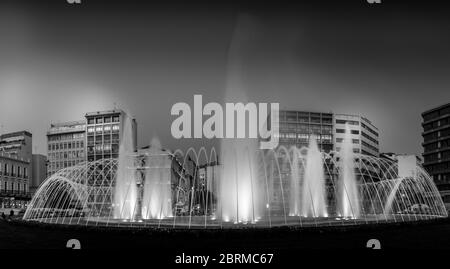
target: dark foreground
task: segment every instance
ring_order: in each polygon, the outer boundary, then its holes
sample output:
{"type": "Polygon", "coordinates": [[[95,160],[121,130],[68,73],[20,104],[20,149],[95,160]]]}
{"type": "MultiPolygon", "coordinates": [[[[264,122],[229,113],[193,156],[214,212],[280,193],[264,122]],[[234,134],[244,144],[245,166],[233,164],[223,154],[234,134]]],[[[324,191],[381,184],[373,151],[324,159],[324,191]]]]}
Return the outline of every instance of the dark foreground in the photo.
{"type": "Polygon", "coordinates": [[[69,239],[76,239],[80,241],[82,249],[139,249],[199,251],[203,250],[212,251],[236,250],[257,251],[290,251],[300,249],[340,249],[344,248],[367,249],[366,243],[370,239],[376,239],[380,241],[382,249],[450,249],[450,218],[418,222],[402,223],[379,224],[343,227],[305,228],[286,227],[267,229],[260,229],[248,228],[228,230],[193,230],[153,229],[139,230],[60,225],[41,224],[24,222],[20,220],[6,221],[0,221],[0,248],[19,249],[66,249],[66,244],[69,239]]]}

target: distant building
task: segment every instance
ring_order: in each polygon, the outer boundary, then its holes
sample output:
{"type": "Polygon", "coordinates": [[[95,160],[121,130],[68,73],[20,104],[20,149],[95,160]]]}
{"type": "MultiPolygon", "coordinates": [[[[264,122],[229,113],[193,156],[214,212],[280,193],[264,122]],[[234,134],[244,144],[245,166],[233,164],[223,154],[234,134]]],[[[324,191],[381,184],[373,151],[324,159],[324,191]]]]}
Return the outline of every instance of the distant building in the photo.
{"type": "Polygon", "coordinates": [[[46,179],[47,175],[47,158],[45,155],[37,154],[33,154],[32,157],[32,174],[31,181],[29,185],[30,193],[33,194],[44,180],[46,179]]]}
{"type": "MultiPolygon", "coordinates": [[[[380,158],[387,159],[393,161],[398,161],[398,157],[401,156],[411,156],[407,154],[400,154],[389,152],[387,153],[380,153],[380,158]]],[[[419,156],[415,155],[416,161],[418,164],[422,165],[423,161],[423,159],[419,156]]]]}
{"type": "MultiPolygon", "coordinates": [[[[311,135],[315,136],[318,146],[320,150],[328,153],[333,150],[333,113],[314,112],[287,110],[279,110],[279,148],[284,147],[289,150],[293,146],[299,148],[308,147],[311,135]]],[[[283,201],[289,201],[290,197],[290,192],[284,192],[281,190],[287,190],[291,187],[290,182],[290,178],[291,168],[288,162],[284,162],[285,156],[283,151],[279,151],[278,156],[280,165],[280,171],[274,169],[275,165],[272,161],[269,164],[275,176],[281,176],[281,180],[273,180],[273,192],[270,194],[272,203],[271,211],[277,214],[283,214],[284,210],[283,201]]],[[[331,178],[326,178],[327,184],[331,184],[331,178]]]]}
{"type": "Polygon", "coordinates": [[[0,152],[3,152],[17,158],[22,159],[31,159],[32,153],[32,133],[25,131],[16,132],[0,135],[0,152]]]}
{"type": "Polygon", "coordinates": [[[202,165],[200,165],[197,170],[197,181],[194,188],[196,195],[195,194],[196,199],[195,204],[200,206],[198,208],[203,208],[208,211],[208,214],[213,214],[217,212],[218,208],[216,208],[217,204],[217,197],[219,189],[219,181],[220,173],[222,166],[216,162],[212,162],[202,165]]]}
{"type": "Polygon", "coordinates": [[[309,143],[309,139],[310,135],[315,135],[320,149],[326,152],[333,150],[333,113],[311,112],[287,110],[279,110],[279,145],[288,147],[293,146],[300,148],[304,146],[307,147],[309,143]]]}
{"type": "Polygon", "coordinates": [[[446,204],[450,204],[450,103],[428,110],[422,113],[423,123],[422,122],[423,132],[423,147],[424,167],[433,178],[434,181],[438,188],[443,199],[446,204]]]}
{"type": "Polygon", "coordinates": [[[11,133],[0,135],[0,209],[19,209],[24,208],[30,199],[29,189],[30,179],[30,174],[32,170],[32,134],[26,131],[24,131],[11,133]]]}
{"type": "Polygon", "coordinates": [[[47,133],[48,160],[47,175],[49,176],[62,169],[68,167],[75,165],[86,160],[85,148],[86,146],[86,125],[85,121],[74,121],[70,122],[58,123],[51,124],[50,128],[47,133]]]}
{"type": "Polygon", "coordinates": [[[339,152],[342,146],[345,135],[346,123],[350,128],[353,147],[353,152],[360,154],[374,156],[379,156],[379,133],[378,128],[373,125],[369,120],[361,116],[354,115],[338,114],[334,114],[334,141],[335,151],[339,152]]]}
{"type": "Polygon", "coordinates": [[[133,147],[136,151],[137,143],[137,124],[135,119],[131,119],[123,110],[110,110],[108,111],[101,111],[88,113],[85,115],[87,124],[86,126],[87,144],[87,161],[93,161],[105,158],[118,158],[119,152],[119,147],[123,134],[125,119],[130,119],[131,133],[133,143],[133,147]]]}

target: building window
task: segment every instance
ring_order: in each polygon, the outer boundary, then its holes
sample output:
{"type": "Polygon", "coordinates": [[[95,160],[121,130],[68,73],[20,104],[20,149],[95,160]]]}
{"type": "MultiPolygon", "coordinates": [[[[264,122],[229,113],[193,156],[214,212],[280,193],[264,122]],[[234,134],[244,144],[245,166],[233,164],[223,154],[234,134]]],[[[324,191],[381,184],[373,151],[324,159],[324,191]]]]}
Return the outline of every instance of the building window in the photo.
{"type": "Polygon", "coordinates": [[[345,130],[343,129],[336,129],[336,133],[345,133],[345,130]]]}
{"type": "Polygon", "coordinates": [[[119,122],[119,116],[113,116],[112,121],[115,122],[119,122]]]}
{"type": "Polygon", "coordinates": [[[89,124],[94,124],[95,123],[93,118],[89,118],[91,119],[88,119],[88,124],[91,125],[89,124]]]}

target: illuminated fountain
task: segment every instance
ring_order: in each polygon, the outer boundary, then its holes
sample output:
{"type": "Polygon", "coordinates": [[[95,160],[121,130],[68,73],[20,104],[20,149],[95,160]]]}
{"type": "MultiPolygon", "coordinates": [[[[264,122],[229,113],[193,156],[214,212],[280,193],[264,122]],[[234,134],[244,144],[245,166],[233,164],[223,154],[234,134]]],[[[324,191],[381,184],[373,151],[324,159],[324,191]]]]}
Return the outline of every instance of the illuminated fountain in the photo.
{"type": "Polygon", "coordinates": [[[185,154],[179,150],[174,153],[162,150],[158,140],[153,140],[148,151],[140,154],[131,152],[133,148],[126,134],[121,143],[119,159],[104,159],[63,169],[48,178],[36,192],[24,216],[24,220],[48,223],[100,226],[139,227],[215,227],[230,228],[245,225],[257,227],[292,226],[352,225],[385,222],[413,221],[447,217],[447,212],[438,191],[431,178],[422,167],[414,162],[405,168],[401,161],[362,155],[353,154],[348,134],[341,152],[324,153],[319,151],[315,137],[311,135],[309,149],[292,147],[288,150],[282,146],[275,150],[258,150],[253,140],[231,141],[223,141],[222,163],[217,163],[219,159],[214,148],[208,154],[204,147],[197,152],[192,148],[185,154]],[[197,174],[198,167],[193,167],[191,176],[187,171],[188,159],[198,166],[204,163],[213,163],[214,172],[202,181],[197,174]],[[356,180],[356,175],[363,175],[369,169],[377,172],[356,180]]]}
{"type": "Polygon", "coordinates": [[[315,136],[311,134],[306,161],[305,175],[304,176],[302,190],[302,215],[305,217],[328,217],[325,193],[325,178],[322,154],[319,150],[315,136]]]}
{"type": "Polygon", "coordinates": [[[250,139],[244,139],[240,141],[236,141],[224,139],[222,143],[223,152],[222,156],[223,164],[222,174],[220,176],[220,183],[219,207],[224,221],[242,222],[244,223],[253,222],[260,217],[260,210],[261,192],[259,187],[259,179],[257,171],[257,167],[255,161],[256,156],[257,142],[250,139]]]}
{"type": "Polygon", "coordinates": [[[171,177],[170,171],[171,167],[171,159],[167,157],[167,153],[163,151],[160,143],[158,139],[154,138],[151,143],[148,156],[146,156],[146,171],[142,203],[142,219],[161,219],[173,216],[172,207],[172,200],[171,177]]]}
{"type": "MultiPolygon", "coordinates": [[[[260,150],[256,139],[222,139],[219,155],[213,147],[209,152],[203,147],[197,150],[190,148],[186,153],[178,149],[172,153],[161,150],[161,145],[154,140],[148,154],[133,153],[132,148],[130,122],[125,120],[119,159],[105,159],[81,164],[63,169],[49,177],[38,189],[28,207],[23,220],[60,224],[114,227],[214,228],[259,227],[268,228],[278,226],[316,227],[323,226],[352,225],[386,222],[415,221],[446,217],[448,213],[432,179],[419,164],[413,163],[414,174],[402,174],[402,164],[394,160],[363,155],[353,153],[349,129],[347,132],[341,152],[324,153],[319,150],[315,136],[311,134],[309,148],[281,147],[270,150],[260,150]],[[201,179],[198,171],[202,165],[211,165],[214,171],[201,179]],[[193,164],[193,169],[188,169],[188,164],[193,164]]],[[[239,48],[245,47],[237,41],[251,36],[238,30],[230,48],[229,65],[225,101],[246,102],[245,90],[240,62],[241,57],[239,48]]]]}
{"type": "Polygon", "coordinates": [[[346,123],[345,134],[340,154],[339,166],[341,170],[340,174],[339,183],[339,190],[338,199],[339,206],[340,216],[346,218],[355,218],[355,219],[360,217],[360,206],[359,191],[357,185],[355,171],[355,163],[352,143],[351,132],[350,127],[346,123]]]}
{"type": "Polygon", "coordinates": [[[134,160],[128,156],[134,152],[132,133],[131,121],[128,117],[124,117],[124,125],[122,139],[120,142],[119,152],[119,156],[115,187],[114,190],[114,218],[119,219],[133,220],[137,211],[137,204],[138,192],[136,178],[134,171],[129,168],[134,166],[134,160]]]}

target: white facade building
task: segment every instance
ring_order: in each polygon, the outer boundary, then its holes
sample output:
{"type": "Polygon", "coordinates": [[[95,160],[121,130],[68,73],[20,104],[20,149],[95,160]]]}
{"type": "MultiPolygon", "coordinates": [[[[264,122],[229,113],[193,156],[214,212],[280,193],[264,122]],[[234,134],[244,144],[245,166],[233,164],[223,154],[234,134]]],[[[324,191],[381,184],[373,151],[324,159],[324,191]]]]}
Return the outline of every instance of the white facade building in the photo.
{"type": "Polygon", "coordinates": [[[371,121],[361,116],[356,115],[338,114],[334,114],[334,128],[333,132],[334,142],[334,151],[340,151],[345,135],[346,123],[349,126],[353,145],[353,149],[354,153],[373,156],[379,156],[379,133],[378,128],[373,125],[371,121]]]}

